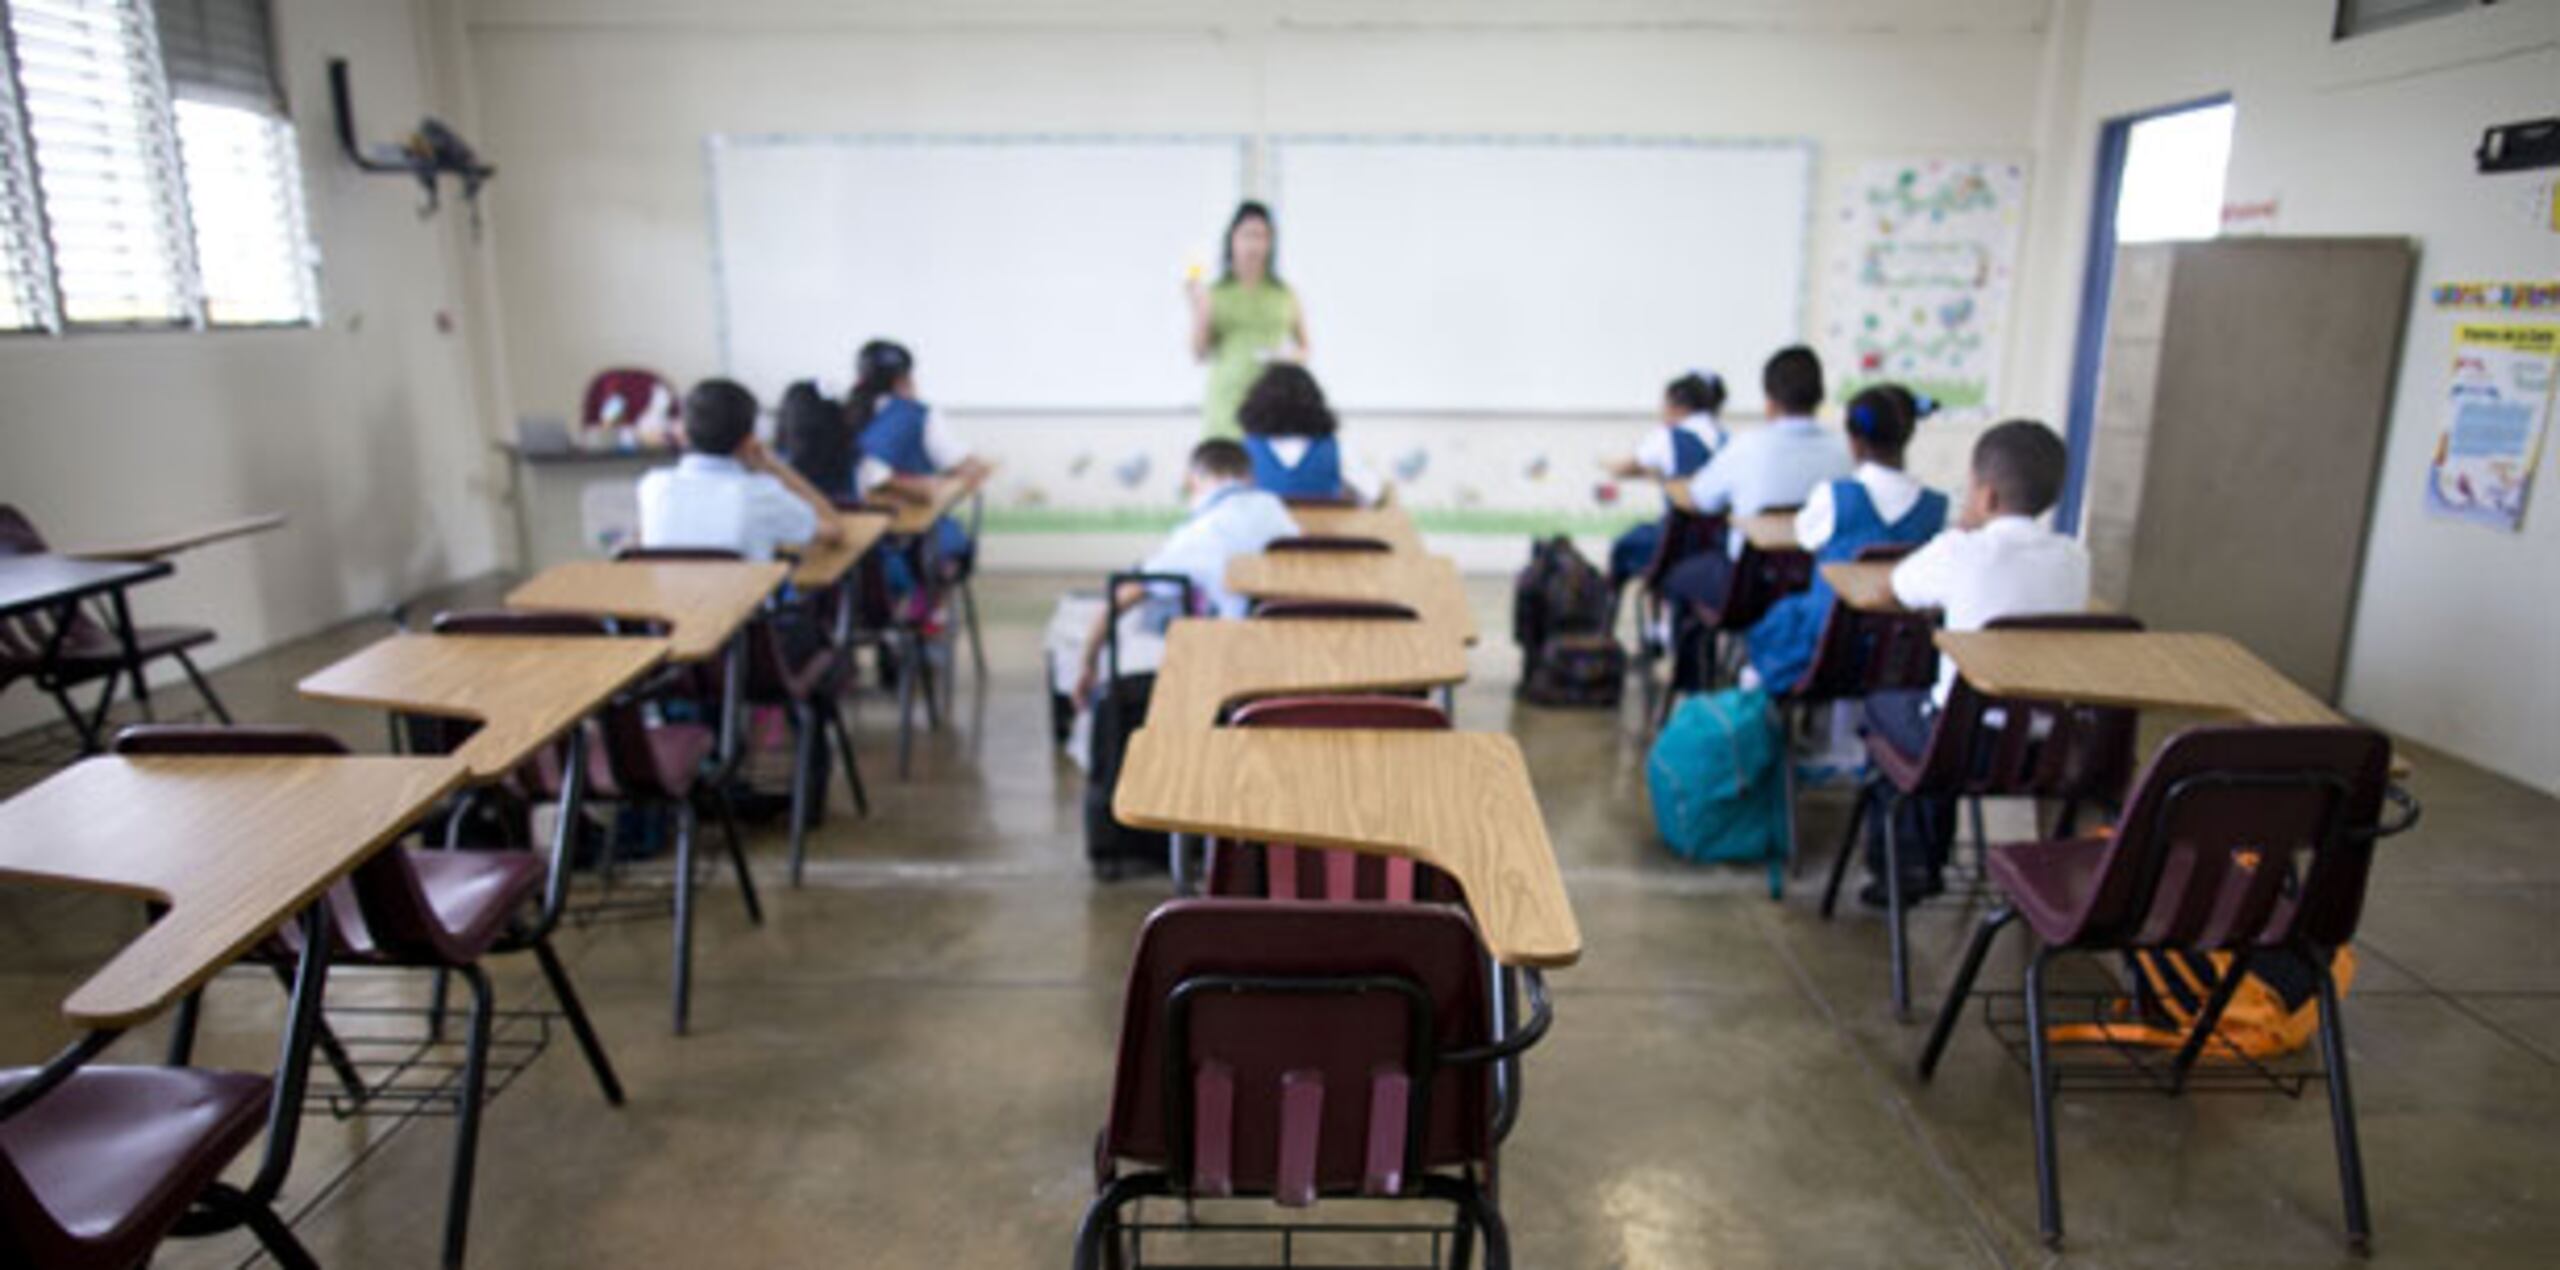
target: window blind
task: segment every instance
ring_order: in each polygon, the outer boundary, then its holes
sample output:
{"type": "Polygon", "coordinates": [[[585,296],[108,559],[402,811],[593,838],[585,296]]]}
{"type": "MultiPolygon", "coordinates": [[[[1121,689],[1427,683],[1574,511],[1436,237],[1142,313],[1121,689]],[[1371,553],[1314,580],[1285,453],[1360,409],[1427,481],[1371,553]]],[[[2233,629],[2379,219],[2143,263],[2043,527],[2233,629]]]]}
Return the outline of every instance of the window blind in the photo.
{"type": "MultiPolygon", "coordinates": [[[[37,209],[37,194],[22,119],[13,93],[0,93],[0,330],[42,329],[52,324],[51,268],[43,248],[44,237],[37,209]]],[[[15,84],[5,40],[0,40],[0,85],[15,84]]]]}
{"type": "Polygon", "coordinates": [[[273,34],[268,0],[153,0],[162,63],[172,95],[183,101],[207,101],[281,116],[286,112],[273,52],[273,34]]]}
{"type": "Polygon", "coordinates": [[[173,120],[157,61],[152,16],[137,0],[10,0],[7,6],[22,107],[51,254],[62,319],[69,324],[177,323],[189,320],[196,308],[192,285],[194,260],[179,187],[173,120]]]}

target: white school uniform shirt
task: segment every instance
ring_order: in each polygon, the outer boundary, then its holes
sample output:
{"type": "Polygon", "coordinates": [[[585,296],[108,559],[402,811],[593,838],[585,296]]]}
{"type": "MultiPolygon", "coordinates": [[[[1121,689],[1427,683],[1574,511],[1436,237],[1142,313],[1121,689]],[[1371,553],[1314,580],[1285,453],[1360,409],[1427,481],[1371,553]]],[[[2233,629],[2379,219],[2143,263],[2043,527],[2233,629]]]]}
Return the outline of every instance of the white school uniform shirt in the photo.
{"type": "MultiPolygon", "coordinates": [[[[1728,511],[1737,516],[1755,514],[1771,507],[1803,504],[1817,487],[1851,472],[1852,465],[1845,443],[1810,417],[1789,416],[1770,421],[1765,427],[1738,433],[1690,481],[1691,500],[1700,512],[1728,511]]],[[[1728,538],[1728,553],[1738,553],[1742,537],[1737,525],[1728,538]]]]}
{"type": "Polygon", "coordinates": [[[640,543],[649,547],[683,547],[733,550],[749,561],[771,560],[777,546],[802,543],[814,537],[820,525],[815,511],[772,474],[751,471],[731,456],[686,453],[674,466],[652,470],[641,478],[638,489],[640,543]]]}
{"type": "MultiPolygon", "coordinates": [[[[2002,516],[1975,530],[1949,530],[1897,563],[1890,577],[1894,595],[1905,607],[1941,609],[1948,631],[1974,631],[1999,618],[2082,611],[2088,600],[2090,560],[2080,542],[2047,529],[2025,516],[2002,516]]],[[[1934,698],[1943,705],[1958,674],[1952,658],[1943,658],[1934,698]]]]}
{"type": "Polygon", "coordinates": [[[1146,572],[1189,576],[1197,593],[1205,599],[1211,613],[1221,617],[1242,617],[1246,608],[1245,599],[1226,590],[1225,575],[1228,562],[1236,556],[1263,551],[1273,539],[1298,535],[1299,531],[1281,498],[1239,482],[1230,482],[1203,492],[1194,503],[1192,513],[1140,567],[1146,572]]]}
{"type": "MultiPolygon", "coordinates": [[[[1907,514],[1919,501],[1927,487],[1904,472],[1869,460],[1858,464],[1852,474],[1865,491],[1881,519],[1890,524],[1907,514]]],[[[1837,511],[1832,492],[1834,482],[1826,481],[1809,492],[1793,523],[1797,542],[1807,551],[1817,550],[1829,541],[1836,526],[1837,511]]]]}
{"type": "Polygon", "coordinates": [[[1719,421],[1713,414],[1701,411],[1689,414],[1675,425],[1650,427],[1636,445],[1633,458],[1636,464],[1655,475],[1668,478],[1676,475],[1676,452],[1672,435],[1675,430],[1690,433],[1703,443],[1711,457],[1725,447],[1727,437],[1719,421]]]}

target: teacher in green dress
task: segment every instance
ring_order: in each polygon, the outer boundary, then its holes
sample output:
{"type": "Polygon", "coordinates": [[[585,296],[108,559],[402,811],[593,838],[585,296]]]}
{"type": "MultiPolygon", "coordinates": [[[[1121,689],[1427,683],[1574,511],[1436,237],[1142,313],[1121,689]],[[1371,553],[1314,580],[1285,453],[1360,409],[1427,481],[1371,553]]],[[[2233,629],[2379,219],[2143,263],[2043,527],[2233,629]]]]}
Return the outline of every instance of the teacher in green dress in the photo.
{"type": "Polygon", "coordinates": [[[1270,210],[1257,200],[1239,204],[1226,231],[1220,280],[1206,286],[1195,273],[1185,284],[1191,308],[1192,355],[1209,367],[1204,397],[1204,434],[1209,437],[1239,438],[1238,408],[1264,366],[1273,361],[1303,362],[1308,352],[1304,318],[1296,296],[1276,274],[1276,238],[1270,210]]]}

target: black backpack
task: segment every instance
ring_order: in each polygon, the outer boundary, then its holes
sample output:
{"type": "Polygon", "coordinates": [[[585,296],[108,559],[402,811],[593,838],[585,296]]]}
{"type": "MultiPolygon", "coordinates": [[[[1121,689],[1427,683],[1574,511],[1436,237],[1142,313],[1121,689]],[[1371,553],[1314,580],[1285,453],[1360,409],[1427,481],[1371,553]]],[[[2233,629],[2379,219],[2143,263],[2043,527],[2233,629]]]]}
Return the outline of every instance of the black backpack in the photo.
{"type": "Polygon", "coordinates": [[[1512,632],[1524,658],[1519,694],[1532,701],[1563,705],[1615,705],[1624,671],[1623,653],[1608,630],[1613,600],[1606,576],[1562,535],[1534,542],[1530,561],[1516,577],[1512,632]]]}
{"type": "Polygon", "coordinates": [[[1105,675],[1095,702],[1090,743],[1090,765],[1082,810],[1088,863],[1097,879],[1114,880],[1131,872],[1161,870],[1168,865],[1170,838],[1163,832],[1130,828],[1117,821],[1110,807],[1130,737],[1145,721],[1156,676],[1152,673],[1123,676],[1120,671],[1116,628],[1121,612],[1116,596],[1124,583],[1179,585],[1184,614],[1194,610],[1194,588],[1187,575],[1128,573],[1113,573],[1106,582],[1105,675]]]}

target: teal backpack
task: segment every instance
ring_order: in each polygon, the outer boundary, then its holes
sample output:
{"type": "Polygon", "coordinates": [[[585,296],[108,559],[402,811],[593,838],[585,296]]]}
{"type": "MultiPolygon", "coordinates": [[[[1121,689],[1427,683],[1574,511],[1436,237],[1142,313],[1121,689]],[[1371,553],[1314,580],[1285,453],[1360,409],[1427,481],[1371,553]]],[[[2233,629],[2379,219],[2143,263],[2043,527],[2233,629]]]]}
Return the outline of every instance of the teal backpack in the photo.
{"type": "Polygon", "coordinates": [[[1764,691],[1724,690],[1683,700],[1654,742],[1646,763],[1647,784],[1658,829],[1669,849],[1686,860],[1714,862],[1766,862],[1771,898],[1782,895],[1787,853],[1783,740],[1764,691]]]}

